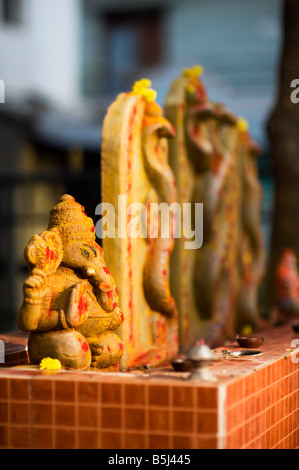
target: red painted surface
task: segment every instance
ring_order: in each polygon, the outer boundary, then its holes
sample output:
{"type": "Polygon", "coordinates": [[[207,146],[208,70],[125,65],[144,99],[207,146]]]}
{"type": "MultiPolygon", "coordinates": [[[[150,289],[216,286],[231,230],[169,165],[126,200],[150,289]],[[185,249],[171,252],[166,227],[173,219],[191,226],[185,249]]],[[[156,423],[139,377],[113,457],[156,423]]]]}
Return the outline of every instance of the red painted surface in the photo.
{"type": "Polygon", "coordinates": [[[110,275],[110,272],[108,268],[107,267],[103,267],[103,271],[104,270],[106,274],[110,275]]]}
{"type": "Polygon", "coordinates": [[[112,290],[108,291],[107,294],[108,298],[111,298],[112,294],[112,290]]]}
{"type": "Polygon", "coordinates": [[[78,307],[79,317],[81,318],[82,314],[83,316],[85,312],[86,314],[87,308],[87,299],[82,296],[81,296],[79,300],[78,307]]]}

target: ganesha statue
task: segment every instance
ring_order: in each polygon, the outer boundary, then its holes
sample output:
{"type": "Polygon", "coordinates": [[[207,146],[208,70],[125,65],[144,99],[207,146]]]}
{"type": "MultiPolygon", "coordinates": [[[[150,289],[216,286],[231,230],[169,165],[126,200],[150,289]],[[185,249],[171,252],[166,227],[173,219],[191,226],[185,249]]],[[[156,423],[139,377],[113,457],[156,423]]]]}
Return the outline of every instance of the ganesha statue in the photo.
{"type": "Polygon", "coordinates": [[[118,362],[123,354],[123,345],[115,331],[124,321],[123,313],[118,307],[118,293],[116,285],[105,263],[103,249],[96,243],[94,223],[85,213],[83,208],[72,196],[65,194],[51,211],[48,230],[32,237],[25,249],[24,256],[29,269],[29,276],[23,286],[23,303],[18,314],[18,324],[20,329],[30,333],[28,341],[28,350],[30,363],[39,364],[44,357],[58,359],[65,368],[84,370],[91,368],[103,370],[116,370],[118,362]]]}

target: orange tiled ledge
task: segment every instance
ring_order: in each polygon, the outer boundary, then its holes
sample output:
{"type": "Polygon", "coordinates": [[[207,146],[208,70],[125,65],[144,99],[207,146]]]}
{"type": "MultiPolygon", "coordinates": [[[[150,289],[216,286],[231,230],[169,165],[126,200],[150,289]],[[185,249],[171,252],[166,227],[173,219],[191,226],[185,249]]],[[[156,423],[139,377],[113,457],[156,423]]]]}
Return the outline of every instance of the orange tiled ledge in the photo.
{"type": "Polygon", "coordinates": [[[203,385],[185,381],[187,375],[157,370],[149,377],[138,374],[117,374],[61,372],[48,375],[39,371],[10,368],[0,368],[0,448],[67,448],[148,449],[273,448],[299,448],[299,367],[296,356],[288,351],[294,338],[290,324],[265,333],[265,342],[261,349],[262,355],[235,359],[221,359],[212,366],[217,382],[203,385]]]}

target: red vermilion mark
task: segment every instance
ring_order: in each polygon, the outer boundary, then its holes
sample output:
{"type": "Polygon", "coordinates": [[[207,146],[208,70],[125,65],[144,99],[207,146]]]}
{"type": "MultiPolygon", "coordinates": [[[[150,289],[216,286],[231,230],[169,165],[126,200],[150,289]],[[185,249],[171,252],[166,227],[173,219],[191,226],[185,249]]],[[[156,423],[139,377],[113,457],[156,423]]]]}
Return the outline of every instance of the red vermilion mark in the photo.
{"type": "Polygon", "coordinates": [[[214,158],[212,165],[212,169],[213,173],[217,173],[220,167],[221,163],[221,157],[219,155],[215,155],[214,158]]]}
{"type": "Polygon", "coordinates": [[[165,268],[162,272],[163,276],[166,276],[167,275],[167,271],[165,268]]]}
{"type": "Polygon", "coordinates": [[[115,291],[118,296],[118,290],[116,286],[115,291]]]}
{"type": "Polygon", "coordinates": [[[108,291],[107,294],[108,298],[111,298],[112,294],[112,290],[108,291]]]}
{"type": "Polygon", "coordinates": [[[113,303],[113,308],[114,310],[117,306],[117,303],[113,303]]]}
{"type": "Polygon", "coordinates": [[[109,269],[107,267],[103,267],[103,271],[104,270],[106,274],[110,275],[109,269]]]}
{"type": "Polygon", "coordinates": [[[110,290],[111,289],[110,285],[106,284],[100,284],[100,288],[102,289],[106,289],[110,290]]]}
{"type": "Polygon", "coordinates": [[[91,233],[92,231],[94,234],[95,230],[95,226],[94,225],[91,229],[91,233]]]}
{"type": "Polygon", "coordinates": [[[109,345],[107,345],[107,348],[108,352],[111,352],[111,349],[109,345]]]}
{"type": "Polygon", "coordinates": [[[197,137],[199,133],[199,130],[197,125],[194,125],[192,129],[192,135],[195,137],[197,137]]]}
{"type": "Polygon", "coordinates": [[[54,253],[52,249],[51,251],[49,247],[47,247],[46,252],[46,256],[48,260],[53,260],[55,257],[55,253],[54,253]]]}
{"type": "Polygon", "coordinates": [[[129,277],[132,278],[132,270],[130,270],[129,273],[129,277]]]}
{"type": "Polygon", "coordinates": [[[82,346],[81,346],[83,351],[86,352],[88,351],[89,347],[87,342],[85,342],[87,341],[83,342],[82,346]]]}
{"type": "Polygon", "coordinates": [[[119,343],[119,349],[122,350],[123,350],[123,344],[121,343],[119,343]]]}
{"type": "Polygon", "coordinates": [[[124,315],[122,311],[120,314],[120,318],[123,323],[124,320],[124,315]]]}
{"type": "Polygon", "coordinates": [[[79,317],[81,317],[87,310],[87,301],[82,295],[79,300],[78,307],[79,317]]]}

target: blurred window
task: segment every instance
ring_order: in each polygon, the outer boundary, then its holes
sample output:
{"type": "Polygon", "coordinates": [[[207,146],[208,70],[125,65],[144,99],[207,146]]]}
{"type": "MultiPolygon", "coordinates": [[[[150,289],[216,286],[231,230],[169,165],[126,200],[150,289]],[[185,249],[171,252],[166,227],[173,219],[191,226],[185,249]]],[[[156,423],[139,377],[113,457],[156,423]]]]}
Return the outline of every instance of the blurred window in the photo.
{"type": "Polygon", "coordinates": [[[1,17],[3,22],[7,24],[20,25],[22,20],[21,15],[21,0],[2,0],[1,3],[1,17]]]}
{"type": "Polygon", "coordinates": [[[109,78],[108,76],[108,86],[111,91],[118,92],[130,85],[135,74],[140,68],[156,66],[160,64],[163,51],[162,31],[163,11],[159,10],[150,10],[150,11],[123,13],[117,12],[104,14],[106,29],[106,46],[109,78]]]}

